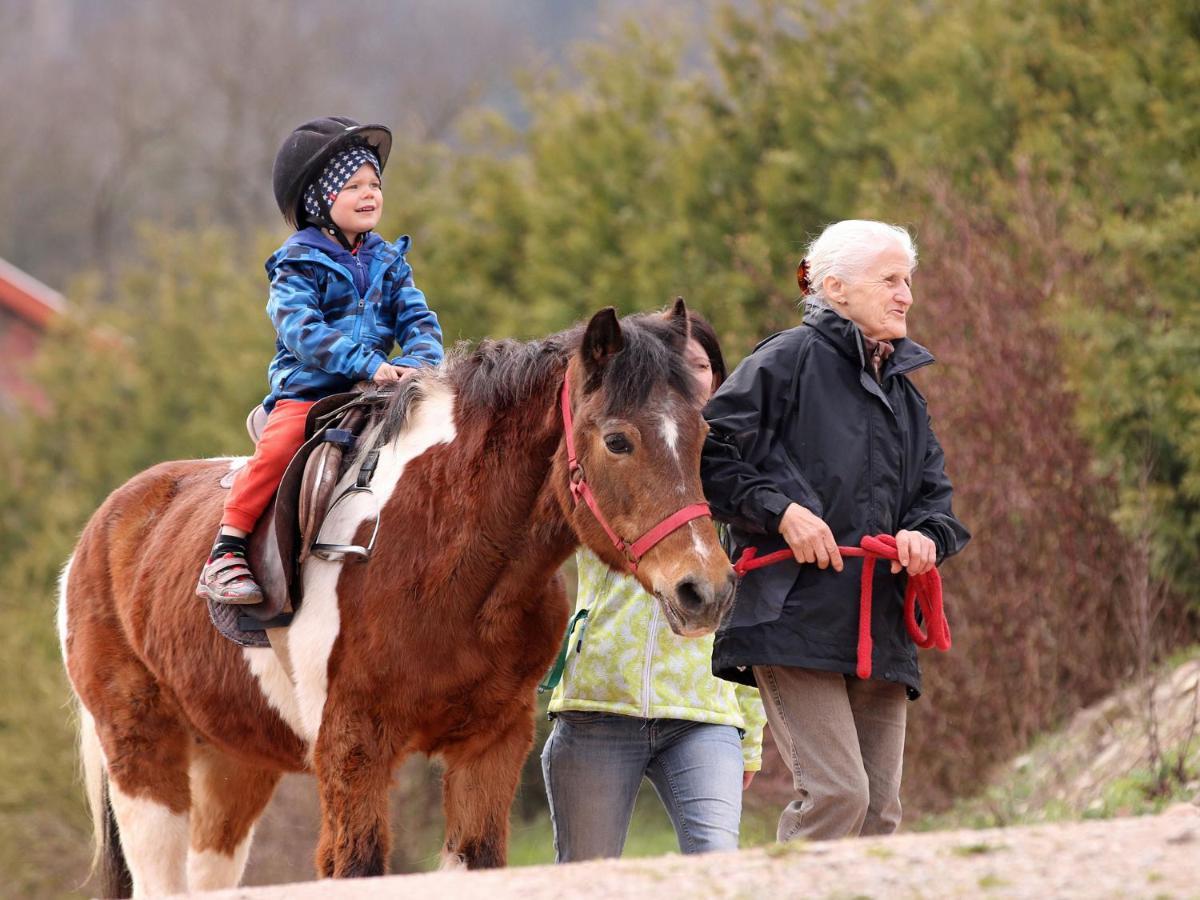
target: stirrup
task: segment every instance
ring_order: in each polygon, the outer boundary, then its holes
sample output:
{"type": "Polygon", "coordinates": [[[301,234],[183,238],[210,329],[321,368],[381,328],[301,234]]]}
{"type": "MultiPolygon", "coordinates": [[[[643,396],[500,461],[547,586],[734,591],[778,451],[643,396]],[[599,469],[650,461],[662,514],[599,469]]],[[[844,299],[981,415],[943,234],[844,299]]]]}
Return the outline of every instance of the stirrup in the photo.
{"type": "Polygon", "coordinates": [[[314,555],[324,560],[336,562],[339,557],[354,556],[364,562],[369,560],[374,548],[379,529],[380,513],[379,503],[370,486],[379,462],[380,450],[376,447],[370,450],[364,458],[354,484],[337,497],[327,509],[307,554],[302,554],[301,561],[308,555],[314,555]],[[319,542],[320,535],[334,510],[351,495],[365,493],[371,496],[374,502],[374,520],[373,531],[366,547],[352,544],[342,544],[319,542]]]}
{"type": "Polygon", "coordinates": [[[370,560],[379,530],[380,512],[378,501],[370,487],[354,485],[343,492],[327,510],[317,535],[310,549],[310,554],[327,561],[334,561],[347,556],[356,557],[364,562],[370,560]],[[325,543],[319,540],[321,532],[337,507],[354,494],[367,494],[374,500],[374,521],[372,533],[366,547],[353,544],[325,543]]]}

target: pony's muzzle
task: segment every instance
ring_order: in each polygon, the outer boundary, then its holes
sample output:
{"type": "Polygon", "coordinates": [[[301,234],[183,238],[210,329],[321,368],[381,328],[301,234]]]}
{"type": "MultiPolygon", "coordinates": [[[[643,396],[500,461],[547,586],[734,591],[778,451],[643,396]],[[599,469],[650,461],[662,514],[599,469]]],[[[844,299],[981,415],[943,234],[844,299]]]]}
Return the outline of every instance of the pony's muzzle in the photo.
{"type": "Polygon", "coordinates": [[[669,623],[676,633],[688,637],[704,635],[716,629],[731,604],[736,578],[731,570],[725,574],[724,579],[716,582],[694,576],[685,577],[676,584],[673,591],[673,616],[668,616],[669,623]]]}

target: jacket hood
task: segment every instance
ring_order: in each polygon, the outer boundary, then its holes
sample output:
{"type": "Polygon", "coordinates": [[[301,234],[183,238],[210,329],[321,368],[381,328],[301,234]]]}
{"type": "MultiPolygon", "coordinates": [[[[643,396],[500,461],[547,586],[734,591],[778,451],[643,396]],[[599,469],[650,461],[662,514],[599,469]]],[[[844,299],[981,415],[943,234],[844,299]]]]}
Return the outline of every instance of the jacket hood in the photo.
{"type": "MultiPolygon", "coordinates": [[[[284,243],[283,248],[298,246],[318,250],[340,262],[339,257],[345,257],[350,260],[353,256],[336,241],[321,230],[313,226],[309,226],[296,232],[284,243]]],[[[376,252],[379,245],[385,243],[381,237],[375,232],[368,232],[358,252],[368,251],[376,252]]]]}
{"type": "MultiPolygon", "coordinates": [[[[285,259],[303,259],[318,256],[350,270],[353,265],[355,257],[317,227],[310,226],[293,233],[275,253],[267,260],[266,267],[269,276],[273,274],[277,266],[285,259]]],[[[400,236],[394,244],[390,244],[374,232],[369,232],[358,252],[368,258],[380,254],[383,249],[391,246],[401,257],[406,253],[412,241],[407,235],[400,236]]]]}

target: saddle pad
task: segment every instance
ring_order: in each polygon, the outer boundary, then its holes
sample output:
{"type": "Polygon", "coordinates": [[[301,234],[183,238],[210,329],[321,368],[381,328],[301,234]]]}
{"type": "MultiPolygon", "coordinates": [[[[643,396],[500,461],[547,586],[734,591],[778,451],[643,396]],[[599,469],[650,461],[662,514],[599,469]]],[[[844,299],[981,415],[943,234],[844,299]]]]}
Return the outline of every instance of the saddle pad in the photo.
{"type": "MultiPolygon", "coordinates": [[[[310,409],[306,424],[306,441],[289,463],[275,497],[264,513],[250,539],[248,560],[264,595],[263,603],[248,605],[233,605],[210,601],[208,607],[211,622],[224,637],[242,646],[255,647],[270,646],[263,624],[282,627],[301,603],[298,559],[301,539],[298,516],[305,467],[311,454],[322,445],[325,431],[348,405],[371,403],[378,405],[392,395],[395,386],[389,384],[323,398],[310,409]]],[[[222,487],[230,488],[236,471],[231,471],[221,481],[222,487]]]]}
{"type": "Polygon", "coordinates": [[[286,608],[297,608],[302,600],[299,582],[299,559],[301,540],[299,517],[301,493],[306,468],[309,458],[324,442],[324,431],[333,424],[329,415],[355,401],[363,401],[362,393],[349,393],[331,396],[318,401],[309,412],[306,428],[307,441],[297,452],[288,466],[281,480],[274,507],[264,515],[264,520],[270,518],[275,539],[273,545],[266,545],[256,557],[252,546],[252,566],[257,565],[259,556],[273,556],[279,563],[284,583],[279,601],[270,604],[271,596],[264,585],[271,610],[263,609],[263,618],[270,618],[286,608]]]}
{"type": "Polygon", "coordinates": [[[245,631],[238,627],[239,618],[246,615],[246,607],[221,603],[209,598],[207,606],[210,619],[216,629],[222,636],[238,645],[246,647],[269,647],[270,644],[265,630],[245,631]]]}
{"type": "Polygon", "coordinates": [[[223,636],[242,646],[261,647],[270,646],[262,624],[254,628],[243,629],[238,623],[247,618],[261,623],[273,620],[288,610],[288,589],[281,560],[277,551],[274,510],[276,500],[272,500],[261,520],[265,526],[257,528],[251,537],[248,561],[264,594],[264,601],[258,604],[242,605],[226,604],[210,600],[208,606],[210,620],[223,636]]]}

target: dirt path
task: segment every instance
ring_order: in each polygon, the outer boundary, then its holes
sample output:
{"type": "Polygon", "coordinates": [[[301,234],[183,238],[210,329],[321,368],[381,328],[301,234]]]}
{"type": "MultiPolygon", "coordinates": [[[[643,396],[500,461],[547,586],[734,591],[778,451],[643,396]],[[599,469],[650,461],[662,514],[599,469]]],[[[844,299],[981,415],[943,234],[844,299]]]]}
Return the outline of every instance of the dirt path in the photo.
{"type": "Polygon", "coordinates": [[[214,900],[345,900],[349,898],[479,898],[483,900],[552,900],[611,897],[824,898],[935,898],[951,897],[1042,898],[1200,898],[1200,807],[1186,803],[1158,816],[992,830],[907,834],[887,838],[782,846],[688,858],[680,856],[577,864],[569,867],[534,867],[475,873],[450,872],[392,877],[367,881],[327,882],[234,890],[203,895],[214,900]]]}

